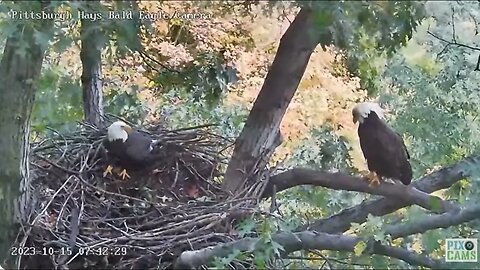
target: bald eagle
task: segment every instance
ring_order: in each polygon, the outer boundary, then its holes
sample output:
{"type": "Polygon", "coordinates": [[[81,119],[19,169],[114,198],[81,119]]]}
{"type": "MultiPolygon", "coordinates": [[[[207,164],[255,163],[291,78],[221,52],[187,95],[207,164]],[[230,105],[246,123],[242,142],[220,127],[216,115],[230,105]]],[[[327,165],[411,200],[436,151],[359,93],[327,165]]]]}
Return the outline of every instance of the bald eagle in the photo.
{"type": "Polygon", "coordinates": [[[354,123],[359,122],[358,133],[361,149],[367,162],[369,172],[366,176],[370,184],[376,183],[380,183],[379,179],[385,178],[389,178],[393,180],[401,181],[405,185],[410,185],[412,178],[412,169],[409,161],[410,157],[407,149],[401,136],[389,127],[385,122],[383,109],[376,103],[368,102],[364,102],[356,105],[352,110],[353,120],[354,123]]]}
{"type": "MultiPolygon", "coordinates": [[[[108,153],[109,159],[114,159],[118,165],[124,169],[120,174],[123,180],[130,177],[126,170],[138,170],[150,163],[153,159],[153,155],[152,153],[154,140],[147,134],[133,129],[128,125],[122,121],[116,121],[109,126],[107,130],[107,137],[104,141],[104,145],[108,153]]],[[[113,166],[109,164],[104,173],[104,177],[112,173],[113,166]]]]}

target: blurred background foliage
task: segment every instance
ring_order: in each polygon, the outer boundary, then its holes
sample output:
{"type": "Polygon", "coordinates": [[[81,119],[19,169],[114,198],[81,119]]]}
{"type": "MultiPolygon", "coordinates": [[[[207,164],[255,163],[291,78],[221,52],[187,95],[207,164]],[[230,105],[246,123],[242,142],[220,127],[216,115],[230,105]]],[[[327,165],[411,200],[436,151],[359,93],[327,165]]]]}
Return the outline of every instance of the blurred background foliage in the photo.
{"type": "MultiPolygon", "coordinates": [[[[142,10],[152,13],[185,11],[204,15],[206,19],[178,20],[100,20],[98,26],[107,34],[104,42],[103,65],[105,104],[106,112],[119,115],[139,125],[158,120],[171,129],[213,123],[216,133],[235,139],[240,131],[276,52],[279,41],[301,5],[309,5],[314,9],[324,49],[319,46],[312,56],[299,88],[282,122],[281,129],[285,139],[272,160],[272,165],[280,162],[282,170],[298,166],[324,170],[354,173],[366,168],[358,143],[355,126],[352,122],[350,110],[354,103],[368,99],[376,99],[389,109],[388,120],[404,138],[411,154],[415,178],[419,177],[434,169],[450,164],[478,151],[480,131],[480,95],[478,89],[479,73],[476,69],[479,50],[447,44],[430,34],[480,48],[478,30],[479,10],[477,1],[440,2],[436,1],[349,1],[335,2],[321,1],[281,2],[235,1],[197,2],[193,1],[98,2],[95,10],[142,10]]],[[[38,39],[53,37],[45,60],[32,119],[34,133],[53,132],[47,127],[64,132],[70,130],[82,117],[80,43],[78,18],[74,16],[70,21],[57,22],[54,33],[38,32],[38,39]]],[[[292,229],[316,218],[329,216],[371,197],[370,195],[305,186],[291,189],[278,195],[282,218],[258,217],[243,221],[238,230],[245,235],[256,234],[265,238],[264,252],[255,255],[257,266],[318,268],[325,260],[290,259],[279,261],[268,260],[281,249],[269,238],[274,231],[292,229]]],[[[382,233],[385,226],[392,223],[412,221],[425,215],[422,209],[413,206],[382,217],[370,217],[365,224],[354,224],[349,232],[359,235],[374,235],[376,239],[437,257],[443,256],[443,239],[453,237],[478,237],[479,225],[475,222],[392,241],[382,233]]],[[[380,256],[364,256],[343,252],[321,252],[335,268],[413,268],[406,263],[380,256]]],[[[463,180],[438,195],[468,203],[479,197],[480,176],[463,180]]],[[[0,44],[3,48],[6,37],[13,33],[12,21],[3,16],[0,20],[0,44]]],[[[80,2],[54,1],[59,11],[75,13],[83,8],[80,2]]],[[[1,1],[0,10],[3,15],[11,9],[26,10],[33,7],[22,2],[1,1]]],[[[235,253],[228,258],[220,258],[211,266],[219,268],[246,255],[235,253]]],[[[298,251],[297,257],[319,258],[319,254],[298,251]]]]}

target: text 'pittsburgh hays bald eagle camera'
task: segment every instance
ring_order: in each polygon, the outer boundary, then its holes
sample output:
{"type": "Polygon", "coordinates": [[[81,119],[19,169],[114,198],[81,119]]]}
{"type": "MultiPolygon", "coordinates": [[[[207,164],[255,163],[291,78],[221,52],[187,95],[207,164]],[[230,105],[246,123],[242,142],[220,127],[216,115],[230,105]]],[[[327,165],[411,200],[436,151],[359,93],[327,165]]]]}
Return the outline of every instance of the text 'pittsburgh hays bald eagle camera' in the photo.
{"type": "Polygon", "coordinates": [[[104,177],[112,173],[112,163],[123,168],[122,172],[119,174],[123,180],[130,177],[126,170],[138,170],[144,168],[150,164],[155,160],[155,156],[153,153],[153,145],[156,141],[152,139],[150,135],[133,129],[128,125],[122,121],[116,121],[109,126],[107,130],[107,136],[104,141],[104,145],[107,151],[110,163],[104,173],[104,177]]]}
{"type": "Polygon", "coordinates": [[[412,178],[412,169],[409,161],[410,157],[407,149],[401,136],[389,127],[385,122],[383,109],[376,103],[368,102],[364,102],[356,105],[352,111],[353,119],[354,123],[359,122],[358,133],[361,149],[367,162],[369,172],[366,177],[370,184],[376,183],[379,184],[381,178],[389,178],[396,181],[400,181],[406,185],[410,185],[412,178]]]}

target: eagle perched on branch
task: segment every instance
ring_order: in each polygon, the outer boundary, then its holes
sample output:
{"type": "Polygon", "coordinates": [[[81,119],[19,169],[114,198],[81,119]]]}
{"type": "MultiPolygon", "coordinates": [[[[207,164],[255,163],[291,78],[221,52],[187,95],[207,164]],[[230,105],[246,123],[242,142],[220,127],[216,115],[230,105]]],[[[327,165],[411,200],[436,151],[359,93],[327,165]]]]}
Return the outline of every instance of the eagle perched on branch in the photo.
{"type": "Polygon", "coordinates": [[[410,185],[412,178],[412,169],[409,161],[410,157],[407,149],[401,136],[389,127],[385,121],[384,116],[384,111],[377,103],[367,102],[356,104],[352,111],[353,119],[353,123],[359,122],[358,133],[361,149],[367,162],[369,172],[365,174],[367,179],[371,184],[375,183],[380,184],[380,179],[385,178],[389,178],[393,180],[400,181],[405,185],[410,185]]]}
{"type": "MultiPolygon", "coordinates": [[[[107,137],[104,141],[104,145],[108,153],[109,158],[115,160],[117,164],[123,168],[123,169],[120,175],[124,181],[127,178],[131,176],[127,173],[127,169],[137,170],[145,167],[151,163],[154,159],[153,150],[153,144],[157,141],[154,140],[147,134],[133,129],[123,121],[116,121],[109,126],[107,130],[107,137]]],[[[113,166],[109,164],[104,173],[104,177],[112,173],[113,166]]]]}

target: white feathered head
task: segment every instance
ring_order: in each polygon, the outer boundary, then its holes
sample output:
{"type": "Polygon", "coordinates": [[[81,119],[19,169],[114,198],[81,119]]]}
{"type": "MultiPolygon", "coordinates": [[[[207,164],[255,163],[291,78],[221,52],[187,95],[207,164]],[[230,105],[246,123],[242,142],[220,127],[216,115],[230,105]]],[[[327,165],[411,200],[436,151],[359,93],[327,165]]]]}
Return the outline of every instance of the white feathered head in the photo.
{"type": "Polygon", "coordinates": [[[379,104],[372,102],[361,102],[363,103],[358,103],[352,110],[353,122],[356,123],[357,121],[361,124],[363,123],[364,119],[368,117],[371,111],[375,112],[380,119],[384,119],[384,109],[382,109],[379,105],[379,104]]]}
{"type": "Polygon", "coordinates": [[[128,135],[132,130],[132,129],[129,125],[122,121],[116,121],[109,126],[107,130],[107,137],[109,141],[119,140],[120,138],[124,142],[128,139],[128,135]]]}

